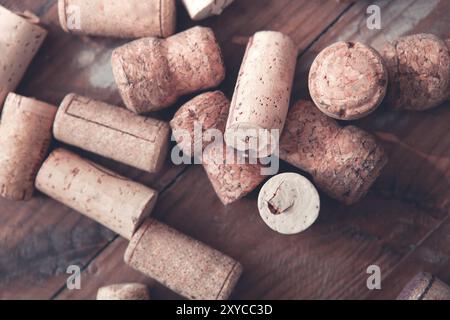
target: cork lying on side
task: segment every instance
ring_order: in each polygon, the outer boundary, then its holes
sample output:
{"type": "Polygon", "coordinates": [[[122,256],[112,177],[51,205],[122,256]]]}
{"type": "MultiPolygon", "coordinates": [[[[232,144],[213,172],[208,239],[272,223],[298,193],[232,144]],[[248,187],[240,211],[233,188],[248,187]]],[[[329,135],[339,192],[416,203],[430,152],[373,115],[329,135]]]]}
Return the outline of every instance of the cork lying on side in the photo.
{"type": "Polygon", "coordinates": [[[160,37],[167,37],[175,33],[176,26],[176,5],[175,0],[129,0],[125,1],[121,0],[58,0],[58,6],[59,18],[61,26],[65,31],[77,34],[83,34],[101,36],[125,38],[138,38],[151,36],[160,37]]]}
{"type": "Polygon", "coordinates": [[[97,300],[150,300],[150,297],[148,289],[146,285],[138,283],[125,283],[121,284],[115,284],[99,288],[97,294],[97,300]]]}
{"type": "Polygon", "coordinates": [[[139,116],[127,110],[74,94],[68,94],[62,102],[58,110],[54,125],[54,134],[56,139],[66,143],[140,169],[149,172],[157,172],[161,169],[167,154],[169,141],[170,127],[166,122],[146,117],[139,116]]]}
{"type": "Polygon", "coordinates": [[[215,87],[221,83],[225,76],[225,69],[220,48],[212,30],[204,27],[194,27],[166,39],[146,38],[136,40],[114,50],[112,57],[112,66],[115,79],[122,97],[127,108],[137,113],[145,113],[165,108],[172,105],[180,96],[215,87]]]}
{"type": "Polygon", "coordinates": [[[57,108],[53,106],[37,100],[20,96],[11,92],[7,97],[3,110],[0,127],[0,195],[11,200],[29,200],[33,194],[35,178],[41,164],[44,160],[47,154],[52,138],[52,127],[57,108]]]}
{"type": "Polygon", "coordinates": [[[242,266],[231,258],[155,220],[148,218],[133,237],[125,253],[125,262],[133,268],[156,280],[179,294],[189,299],[204,300],[223,300],[229,297],[242,272],[242,266]]]}
{"type": "Polygon", "coordinates": [[[397,300],[450,300],[450,287],[446,284],[432,275],[428,273],[419,273],[406,285],[397,298],[397,300]]]}
{"type": "Polygon", "coordinates": [[[19,15],[12,12],[0,5],[0,46],[1,50],[0,59],[0,111],[8,93],[14,91],[21,80],[30,63],[41,46],[47,35],[47,31],[39,26],[39,20],[36,16],[29,12],[19,15]]]}
{"type": "Polygon", "coordinates": [[[317,186],[330,196],[346,204],[353,204],[360,200],[367,192],[387,162],[387,157],[383,149],[373,136],[354,126],[340,127],[335,121],[319,111],[311,101],[299,101],[290,110],[284,131],[280,141],[280,158],[311,174],[317,186]]]}
{"type": "Polygon", "coordinates": [[[234,0],[183,0],[183,3],[187,10],[192,20],[201,20],[214,15],[220,15],[226,7],[230,5],[234,0]]]}
{"type": "Polygon", "coordinates": [[[145,217],[149,215],[153,209],[157,198],[157,192],[147,187],[120,176],[100,166],[82,158],[64,149],[57,149],[52,152],[39,170],[36,180],[36,188],[42,192],[107,227],[125,238],[130,239],[145,217]]]}

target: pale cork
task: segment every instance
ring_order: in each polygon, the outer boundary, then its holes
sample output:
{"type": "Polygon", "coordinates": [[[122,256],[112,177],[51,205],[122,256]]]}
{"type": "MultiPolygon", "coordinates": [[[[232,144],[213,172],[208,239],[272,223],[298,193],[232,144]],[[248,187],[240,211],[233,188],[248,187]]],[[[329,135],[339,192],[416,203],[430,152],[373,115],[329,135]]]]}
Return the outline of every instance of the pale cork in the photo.
{"type": "Polygon", "coordinates": [[[437,278],[433,275],[428,273],[419,273],[406,285],[397,298],[397,300],[450,300],[450,287],[446,284],[437,278]]]}
{"type": "Polygon", "coordinates": [[[183,3],[187,10],[192,20],[200,20],[216,15],[220,15],[226,7],[227,7],[235,0],[183,0],[183,3]]]}
{"type": "Polygon", "coordinates": [[[121,284],[114,284],[99,288],[98,290],[96,299],[99,300],[150,300],[150,296],[148,288],[146,285],[138,283],[123,283],[121,284]]]}

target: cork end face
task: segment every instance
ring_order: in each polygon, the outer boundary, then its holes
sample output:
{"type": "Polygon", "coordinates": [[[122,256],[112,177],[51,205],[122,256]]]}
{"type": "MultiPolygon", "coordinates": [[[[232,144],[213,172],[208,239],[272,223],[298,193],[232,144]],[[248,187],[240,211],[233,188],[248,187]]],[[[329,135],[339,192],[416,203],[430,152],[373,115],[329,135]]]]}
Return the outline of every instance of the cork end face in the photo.
{"type": "Polygon", "coordinates": [[[157,140],[156,145],[160,146],[158,151],[154,153],[152,159],[148,162],[148,166],[145,170],[150,173],[157,173],[161,171],[164,166],[167,156],[169,149],[170,131],[170,127],[168,123],[162,123],[161,128],[156,138],[157,140]]]}
{"type": "Polygon", "coordinates": [[[419,273],[412,279],[411,279],[400,293],[397,298],[397,300],[420,300],[426,289],[429,285],[433,277],[430,273],[419,273]]]}
{"type": "Polygon", "coordinates": [[[133,261],[133,256],[136,248],[139,244],[142,238],[150,227],[153,224],[154,220],[150,218],[147,218],[141,225],[133,235],[131,238],[124,255],[124,261],[126,264],[131,266],[133,261]]]}
{"type": "Polygon", "coordinates": [[[68,33],[70,33],[70,31],[67,27],[67,19],[66,4],[66,0],[58,0],[58,13],[60,25],[63,30],[68,33]]]}
{"type": "Polygon", "coordinates": [[[158,194],[157,191],[152,191],[150,194],[148,201],[146,202],[141,211],[139,216],[135,217],[134,216],[133,225],[134,227],[131,234],[128,234],[126,238],[127,240],[131,240],[136,232],[151,214],[152,213],[158,198],[158,194]]]}
{"type": "Polygon", "coordinates": [[[243,268],[241,264],[238,262],[236,262],[233,267],[230,273],[225,281],[221,290],[217,296],[216,300],[226,300],[229,298],[233,291],[243,272],[243,268]]]}
{"type": "Polygon", "coordinates": [[[161,37],[165,38],[173,35],[176,31],[176,24],[177,18],[176,20],[177,15],[176,0],[161,0],[161,15],[160,19],[161,27],[161,37]]]}
{"type": "Polygon", "coordinates": [[[99,288],[98,290],[96,299],[99,300],[150,300],[150,295],[147,286],[139,283],[125,283],[123,284],[116,284],[103,287],[99,288]]]}

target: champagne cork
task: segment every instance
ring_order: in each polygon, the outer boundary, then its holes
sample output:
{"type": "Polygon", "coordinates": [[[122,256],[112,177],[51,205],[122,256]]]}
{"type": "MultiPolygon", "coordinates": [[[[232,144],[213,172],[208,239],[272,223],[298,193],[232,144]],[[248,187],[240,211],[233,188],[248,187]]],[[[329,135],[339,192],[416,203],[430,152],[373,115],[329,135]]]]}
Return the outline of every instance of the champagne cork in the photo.
{"type": "Polygon", "coordinates": [[[157,221],[149,218],[143,224],[133,237],[125,253],[125,262],[133,268],[156,280],[177,293],[189,299],[202,300],[223,300],[229,297],[242,272],[242,266],[231,258],[157,221]]]}
{"type": "Polygon", "coordinates": [[[419,273],[409,282],[401,292],[397,298],[397,300],[450,300],[450,287],[446,284],[432,275],[428,273],[419,273]]]}
{"type": "Polygon", "coordinates": [[[151,213],[157,198],[157,192],[147,187],[124,178],[104,168],[63,149],[57,149],[51,153],[40,169],[36,179],[36,186],[38,190],[74,209],[114,231],[126,239],[130,239],[145,217],[151,213]]]}
{"type": "Polygon", "coordinates": [[[297,56],[296,46],[290,38],[282,33],[270,31],[263,31],[255,34],[249,41],[240,71],[232,101],[226,129],[225,138],[227,145],[241,151],[251,150],[258,157],[264,157],[272,154],[276,146],[272,139],[265,139],[265,137],[271,137],[270,130],[278,130],[278,135],[282,131],[288,110],[297,56]]]}
{"type": "Polygon", "coordinates": [[[170,127],[166,122],[139,116],[127,110],[74,94],[68,94],[59,107],[54,126],[54,132],[55,138],[66,143],[140,169],[149,172],[156,172],[160,170],[167,154],[169,141],[170,127]]]}
{"type": "Polygon", "coordinates": [[[58,7],[59,18],[61,26],[66,32],[99,36],[126,38],[137,38],[153,36],[158,37],[167,37],[175,33],[176,25],[176,5],[175,0],[106,0],[58,0],[58,7]]]}
{"type": "Polygon", "coordinates": [[[317,186],[331,197],[349,205],[357,202],[365,195],[387,162],[387,157],[383,149],[373,136],[354,126],[349,126],[342,128],[332,119],[321,113],[310,101],[300,101],[291,108],[285,128],[280,140],[280,158],[301,169],[311,174],[317,186]]]}
{"type": "Polygon", "coordinates": [[[1,51],[0,60],[0,111],[8,93],[15,90],[22,78],[31,62],[47,35],[47,31],[38,25],[39,20],[36,16],[29,12],[19,15],[12,12],[1,6],[0,7],[0,47],[1,51]]]}
{"type": "Polygon", "coordinates": [[[398,40],[388,44],[384,48],[382,54],[386,62],[389,72],[390,82],[387,99],[390,106],[397,109],[421,111],[433,108],[441,104],[449,98],[450,78],[450,50],[445,41],[431,34],[418,34],[404,37],[398,40]]]}
{"type": "Polygon", "coordinates": [[[150,300],[150,297],[148,289],[146,285],[138,283],[125,283],[123,284],[116,284],[103,287],[99,288],[97,294],[97,300],[150,300]]]}
{"type": "Polygon", "coordinates": [[[145,38],[131,42],[114,50],[112,57],[112,66],[115,79],[122,97],[127,108],[137,113],[144,113],[161,109],[172,105],[180,96],[215,87],[221,83],[225,75],[225,69],[220,49],[213,32],[210,28],[194,27],[163,40],[156,38],[145,38]]]}
{"type": "Polygon", "coordinates": [[[11,200],[27,200],[31,198],[34,190],[34,183],[37,172],[47,153],[51,142],[52,136],[51,131],[56,111],[56,107],[50,105],[33,99],[20,96],[10,92],[6,100],[3,111],[0,128],[0,195],[11,200]]]}
{"type": "Polygon", "coordinates": [[[284,173],[273,177],[265,183],[260,192],[258,199],[258,208],[261,216],[264,221],[271,229],[280,233],[290,235],[299,233],[307,229],[315,222],[318,217],[320,206],[320,200],[318,192],[309,180],[299,174],[293,173],[284,173]]]}
{"type": "Polygon", "coordinates": [[[226,7],[230,5],[234,0],[183,0],[183,4],[184,4],[192,20],[201,20],[210,17],[214,15],[220,15],[226,7]]]}

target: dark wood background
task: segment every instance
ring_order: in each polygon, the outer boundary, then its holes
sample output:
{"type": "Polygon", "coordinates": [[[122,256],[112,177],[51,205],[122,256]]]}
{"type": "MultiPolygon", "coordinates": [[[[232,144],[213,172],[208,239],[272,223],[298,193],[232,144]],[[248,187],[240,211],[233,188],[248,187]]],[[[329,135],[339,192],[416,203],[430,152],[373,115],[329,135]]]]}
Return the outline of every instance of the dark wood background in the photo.
{"type": "MultiPolygon", "coordinates": [[[[243,200],[227,207],[221,206],[201,166],[173,166],[168,159],[162,173],[150,175],[79,150],[81,154],[161,192],[161,197],[154,213],[156,217],[183,232],[225,252],[243,263],[245,271],[232,297],[238,299],[393,299],[410,278],[420,271],[431,272],[450,284],[450,102],[430,111],[421,113],[395,112],[384,106],[370,116],[354,123],[378,135],[389,153],[390,162],[366,198],[354,206],[346,207],[321,194],[322,206],[319,219],[308,231],[295,236],[282,236],[271,231],[260,218],[256,206],[257,190],[243,200]],[[382,290],[369,291],[366,286],[366,268],[373,264],[380,265],[382,273],[382,290]]],[[[99,286],[128,281],[143,281],[151,285],[151,293],[155,299],[178,298],[175,294],[127,267],[122,260],[126,241],[92,221],[37,192],[31,201],[24,203],[0,200],[0,299],[94,299],[99,286]],[[74,263],[82,267],[81,290],[66,290],[66,267],[74,263]]],[[[339,4],[333,0],[237,0],[222,15],[200,22],[214,29],[222,47],[227,67],[227,77],[220,88],[231,97],[248,36],[259,30],[269,29],[281,31],[291,36],[300,49],[296,74],[293,99],[308,98],[307,73],[312,60],[321,49],[338,40],[359,40],[380,48],[384,42],[406,34],[427,32],[450,38],[450,0],[393,0],[375,1],[382,9],[382,30],[369,30],[366,26],[368,1],[339,4]]],[[[72,36],[63,32],[58,23],[56,0],[0,0],[0,4],[12,10],[31,10],[41,17],[43,23],[51,32],[16,92],[58,105],[67,92],[75,92],[114,104],[123,105],[113,80],[110,64],[111,50],[125,42],[121,40],[72,36]]],[[[193,25],[183,8],[179,5],[178,31],[193,25]]],[[[154,116],[169,120],[179,105],[190,97],[186,97],[172,108],[154,116]]],[[[282,171],[299,171],[283,163],[282,171]]]]}

